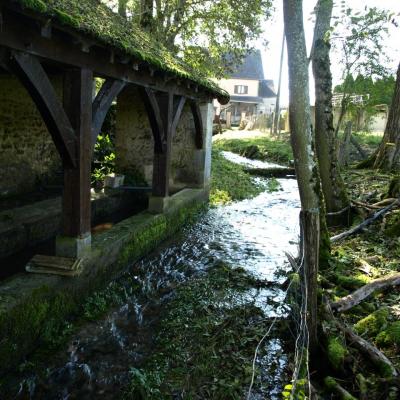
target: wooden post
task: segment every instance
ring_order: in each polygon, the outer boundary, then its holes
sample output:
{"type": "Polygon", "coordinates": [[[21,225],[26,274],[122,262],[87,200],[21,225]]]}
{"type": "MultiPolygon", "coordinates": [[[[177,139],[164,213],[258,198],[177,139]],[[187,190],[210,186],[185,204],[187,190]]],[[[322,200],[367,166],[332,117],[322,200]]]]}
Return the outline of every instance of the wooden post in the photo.
{"type": "Polygon", "coordinates": [[[162,145],[161,152],[156,148],[155,150],[153,168],[153,196],[160,197],[169,197],[169,186],[170,164],[171,155],[172,133],[173,109],[173,96],[172,91],[168,93],[164,93],[157,95],[157,101],[159,108],[160,115],[162,123],[162,135],[161,139],[162,145]]]}
{"type": "Polygon", "coordinates": [[[64,161],[64,186],[62,206],[62,236],[57,237],[56,250],[57,255],[77,258],[90,248],[91,240],[91,209],[90,186],[92,136],[92,95],[93,75],[91,70],[83,69],[68,70],[65,75],[63,98],[65,111],[75,132],[77,154],[75,167],[64,161]]]}

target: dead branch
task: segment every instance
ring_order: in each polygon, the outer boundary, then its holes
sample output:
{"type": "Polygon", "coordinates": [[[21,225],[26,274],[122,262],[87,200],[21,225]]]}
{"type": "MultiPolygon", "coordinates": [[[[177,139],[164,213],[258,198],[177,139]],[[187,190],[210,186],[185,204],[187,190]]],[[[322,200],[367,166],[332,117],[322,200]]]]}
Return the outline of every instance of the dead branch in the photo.
{"type": "Polygon", "coordinates": [[[341,312],[346,311],[363,301],[366,298],[376,291],[384,289],[388,287],[393,286],[400,285],[400,272],[394,274],[377,279],[363,286],[352,293],[346,296],[331,304],[331,308],[336,311],[341,312]]]}
{"type": "MultiPolygon", "coordinates": [[[[329,319],[336,327],[344,333],[349,342],[349,345],[352,345],[358,349],[362,353],[369,358],[370,361],[381,371],[384,369],[390,372],[391,377],[397,377],[398,373],[396,369],[388,358],[378,349],[370,343],[364,339],[357,335],[349,328],[343,325],[338,319],[334,317],[330,305],[325,305],[325,318],[329,319]]],[[[385,373],[386,377],[390,375],[385,373]]]]}
{"type": "Polygon", "coordinates": [[[396,377],[398,376],[398,372],[388,358],[378,349],[370,343],[364,339],[357,335],[350,329],[344,326],[337,321],[336,320],[336,325],[343,331],[350,342],[352,344],[368,357],[374,365],[376,365],[378,369],[382,370],[382,367],[390,371],[390,376],[396,377]]]}
{"type": "Polygon", "coordinates": [[[373,207],[377,207],[380,208],[388,205],[392,203],[397,199],[393,198],[388,198],[383,200],[382,200],[376,203],[372,204],[373,207]]]}
{"type": "Polygon", "coordinates": [[[352,203],[355,205],[369,210],[380,209],[381,207],[374,205],[369,204],[354,200],[351,200],[351,204],[352,203]]]}
{"type": "Polygon", "coordinates": [[[371,217],[363,221],[362,223],[355,227],[347,231],[341,233],[330,238],[331,242],[335,242],[345,238],[361,231],[367,226],[369,225],[381,216],[388,212],[390,210],[396,205],[399,204],[399,199],[397,199],[394,201],[386,207],[378,211],[371,217]]]}
{"type": "Polygon", "coordinates": [[[333,378],[329,376],[324,379],[324,382],[326,386],[331,392],[336,393],[339,397],[340,399],[345,400],[358,400],[353,396],[345,389],[333,378]]]}

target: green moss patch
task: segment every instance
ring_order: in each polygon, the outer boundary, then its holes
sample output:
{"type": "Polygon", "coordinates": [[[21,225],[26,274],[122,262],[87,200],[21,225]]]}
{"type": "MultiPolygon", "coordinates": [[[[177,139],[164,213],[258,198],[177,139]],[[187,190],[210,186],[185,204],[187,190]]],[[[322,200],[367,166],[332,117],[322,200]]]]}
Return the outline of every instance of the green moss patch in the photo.
{"type": "Polygon", "coordinates": [[[247,198],[251,198],[259,194],[264,190],[260,184],[257,184],[253,177],[244,171],[243,167],[226,159],[218,150],[213,150],[212,155],[212,173],[211,186],[210,201],[211,205],[217,205],[229,203],[230,201],[243,200],[247,198]]]}
{"type": "Polygon", "coordinates": [[[335,369],[339,369],[343,366],[344,360],[348,352],[346,348],[343,343],[342,339],[338,337],[331,337],[328,341],[328,358],[331,364],[335,369]]]}
{"type": "Polygon", "coordinates": [[[387,326],[387,319],[389,315],[389,309],[382,309],[378,310],[357,322],[354,326],[356,332],[361,335],[367,335],[370,337],[376,336],[379,332],[387,326]]]}

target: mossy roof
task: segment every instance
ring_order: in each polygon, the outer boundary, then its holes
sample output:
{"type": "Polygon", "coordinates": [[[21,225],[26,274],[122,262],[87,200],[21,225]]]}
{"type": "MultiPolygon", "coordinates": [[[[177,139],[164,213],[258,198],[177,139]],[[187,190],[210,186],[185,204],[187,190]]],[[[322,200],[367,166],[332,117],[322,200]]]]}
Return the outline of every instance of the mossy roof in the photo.
{"type": "Polygon", "coordinates": [[[207,89],[218,97],[230,98],[228,94],[212,81],[193,70],[181,60],[171,54],[167,49],[151,38],[149,34],[116,14],[98,0],[9,0],[13,3],[17,3],[24,8],[53,19],[59,23],[65,25],[94,38],[106,45],[111,46],[156,68],[190,80],[207,89]]]}

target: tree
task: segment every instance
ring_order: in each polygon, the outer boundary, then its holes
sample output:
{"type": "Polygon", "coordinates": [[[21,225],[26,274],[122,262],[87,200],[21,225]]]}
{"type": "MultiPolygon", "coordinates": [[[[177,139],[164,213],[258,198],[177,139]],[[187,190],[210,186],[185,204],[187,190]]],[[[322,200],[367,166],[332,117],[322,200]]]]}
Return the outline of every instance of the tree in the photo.
{"type": "Polygon", "coordinates": [[[303,22],[302,0],[284,0],[284,21],[288,55],[289,79],[289,114],[291,130],[291,142],[294,155],[296,173],[298,182],[301,204],[302,246],[303,263],[302,267],[307,297],[308,325],[310,336],[310,347],[314,351],[317,343],[317,279],[319,258],[320,216],[319,182],[318,169],[314,160],[313,147],[313,134],[311,126],[311,117],[309,92],[308,64],[303,22]]]}
{"type": "Polygon", "coordinates": [[[380,168],[389,171],[394,170],[398,170],[400,166],[400,63],[397,72],[397,76],[394,93],[392,99],[391,106],[389,112],[388,119],[383,138],[377,153],[374,165],[375,168],[380,168]]]}
{"type": "Polygon", "coordinates": [[[383,49],[382,45],[384,37],[388,32],[388,27],[393,18],[394,14],[385,10],[380,10],[374,7],[365,9],[365,12],[354,12],[354,10],[348,7],[342,2],[341,16],[336,18],[331,36],[331,41],[335,51],[343,62],[342,78],[343,78],[341,109],[338,123],[335,132],[337,136],[351,98],[351,78],[360,74],[367,76],[374,77],[386,76],[388,71],[381,59],[383,49]]]}
{"type": "Polygon", "coordinates": [[[315,144],[321,182],[327,213],[336,213],[343,211],[342,217],[347,219],[350,204],[342,178],[338,167],[335,134],[333,122],[332,91],[332,79],[330,59],[330,45],[329,36],[333,5],[333,0],[320,0],[317,6],[317,17],[314,32],[313,47],[311,55],[313,72],[315,83],[315,144]]]}
{"type": "MultiPolygon", "coordinates": [[[[209,75],[219,77],[224,76],[227,72],[227,68],[237,64],[253,46],[254,40],[258,38],[262,31],[262,23],[270,14],[272,0],[164,0],[129,0],[118,0],[122,7],[125,3],[125,14],[131,23],[139,24],[151,32],[154,38],[168,48],[173,54],[178,55],[187,63],[197,70],[209,75]]],[[[116,0],[103,0],[112,7],[116,0]]]]}

